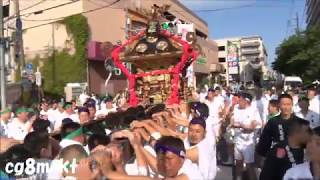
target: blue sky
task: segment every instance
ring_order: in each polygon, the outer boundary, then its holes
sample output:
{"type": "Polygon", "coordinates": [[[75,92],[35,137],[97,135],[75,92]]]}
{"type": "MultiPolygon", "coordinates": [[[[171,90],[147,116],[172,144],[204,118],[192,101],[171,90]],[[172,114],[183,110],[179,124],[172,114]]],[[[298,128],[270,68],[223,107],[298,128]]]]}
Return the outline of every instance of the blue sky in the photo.
{"type": "Polygon", "coordinates": [[[179,0],[185,5],[192,10],[199,16],[207,22],[209,26],[210,36],[211,39],[218,39],[227,37],[231,37],[251,35],[260,35],[263,39],[269,55],[268,62],[269,60],[269,67],[275,56],[275,48],[287,37],[294,32],[296,25],[296,13],[298,13],[300,29],[305,29],[305,0],[179,0]],[[287,23],[290,19],[290,24],[287,23]]]}

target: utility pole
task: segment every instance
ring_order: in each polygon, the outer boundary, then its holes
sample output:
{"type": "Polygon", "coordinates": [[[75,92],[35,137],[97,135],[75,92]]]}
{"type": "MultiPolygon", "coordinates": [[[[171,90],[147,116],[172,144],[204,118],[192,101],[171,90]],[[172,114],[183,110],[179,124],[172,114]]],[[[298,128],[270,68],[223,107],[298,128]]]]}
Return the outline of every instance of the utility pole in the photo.
{"type": "Polygon", "coordinates": [[[55,84],[56,80],[56,66],[55,51],[55,27],[53,22],[52,25],[52,76],[53,84],[55,84]]]}
{"type": "Polygon", "coordinates": [[[296,19],[295,17],[296,21],[296,32],[298,35],[300,31],[299,22],[299,16],[297,11],[296,13],[296,19]]]}
{"type": "MultiPolygon", "coordinates": [[[[16,33],[16,38],[19,38],[15,42],[19,44],[19,49],[17,53],[19,54],[18,61],[20,66],[20,70],[21,74],[22,72],[25,67],[24,50],[23,40],[22,29],[22,24],[21,24],[21,28],[20,30],[17,26],[16,33]]],[[[19,1],[20,0],[14,0],[14,2],[15,14],[17,18],[16,21],[18,27],[18,23],[21,23],[20,14],[19,1]]]]}
{"type": "Polygon", "coordinates": [[[1,94],[0,92],[1,98],[1,109],[5,109],[6,107],[6,85],[5,68],[5,63],[4,50],[5,42],[4,38],[3,21],[3,0],[0,0],[0,82],[1,94]]]}

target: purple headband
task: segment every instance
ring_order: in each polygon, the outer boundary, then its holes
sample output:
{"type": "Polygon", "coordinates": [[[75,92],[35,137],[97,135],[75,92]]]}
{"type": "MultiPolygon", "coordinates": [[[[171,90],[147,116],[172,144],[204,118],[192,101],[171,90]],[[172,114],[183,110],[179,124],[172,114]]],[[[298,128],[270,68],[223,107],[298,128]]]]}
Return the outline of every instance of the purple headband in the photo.
{"type": "Polygon", "coordinates": [[[185,158],[186,155],[184,150],[177,150],[176,148],[162,145],[157,143],[155,146],[155,151],[158,152],[164,153],[168,151],[169,151],[177,155],[182,158],[185,158]]]}

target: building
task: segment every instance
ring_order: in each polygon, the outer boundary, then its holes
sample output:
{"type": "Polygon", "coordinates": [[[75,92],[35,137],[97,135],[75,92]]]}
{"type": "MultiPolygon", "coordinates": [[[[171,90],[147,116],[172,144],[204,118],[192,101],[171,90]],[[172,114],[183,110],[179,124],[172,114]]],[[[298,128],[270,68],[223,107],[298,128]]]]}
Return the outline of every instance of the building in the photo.
{"type": "MultiPolygon", "coordinates": [[[[109,82],[107,89],[104,85],[106,79],[108,75],[104,65],[105,57],[101,43],[106,42],[114,46],[119,42],[125,42],[127,37],[136,33],[144,28],[148,21],[147,11],[154,5],[161,6],[168,3],[171,7],[165,14],[167,21],[172,21],[176,19],[186,23],[193,23],[195,33],[197,37],[197,42],[202,49],[201,63],[195,63],[194,70],[198,83],[210,73],[217,73],[222,70],[217,58],[218,48],[215,42],[211,41],[208,37],[209,31],[207,23],[196,15],[177,0],[165,0],[161,1],[155,0],[123,0],[119,1],[111,0],[98,1],[94,0],[75,0],[71,1],[67,0],[52,1],[32,0],[20,1],[20,10],[24,10],[20,14],[26,14],[22,19],[24,34],[23,32],[25,59],[31,59],[37,56],[44,57],[53,52],[53,48],[58,51],[67,48],[71,49],[71,54],[73,45],[72,38],[67,32],[65,27],[58,22],[64,18],[75,14],[82,13],[87,19],[90,31],[90,38],[88,44],[88,81],[90,90],[95,93],[103,95],[106,91],[112,94],[125,89],[127,85],[124,75],[120,72],[114,73],[109,82]]],[[[9,22],[6,26],[13,25],[14,21],[9,22]]]]}
{"type": "Polygon", "coordinates": [[[306,9],[307,18],[306,20],[308,27],[318,24],[320,24],[320,1],[318,0],[307,0],[306,3],[306,7],[307,11],[306,9]]]}
{"type": "Polygon", "coordinates": [[[234,81],[248,82],[251,81],[260,81],[266,78],[268,72],[267,63],[268,56],[263,40],[260,36],[248,36],[246,37],[239,37],[220,39],[214,41],[218,44],[218,48],[219,52],[218,55],[219,63],[224,66],[225,72],[221,74],[227,83],[234,81]]]}

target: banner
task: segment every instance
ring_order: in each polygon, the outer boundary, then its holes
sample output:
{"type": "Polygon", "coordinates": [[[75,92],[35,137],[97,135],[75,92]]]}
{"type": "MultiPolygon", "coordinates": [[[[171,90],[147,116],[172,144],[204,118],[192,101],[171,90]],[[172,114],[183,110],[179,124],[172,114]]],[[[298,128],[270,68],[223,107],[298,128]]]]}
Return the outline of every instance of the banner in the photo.
{"type": "Polygon", "coordinates": [[[228,41],[227,44],[227,60],[226,58],[228,65],[228,69],[229,75],[239,74],[239,43],[235,42],[228,41]]]}

